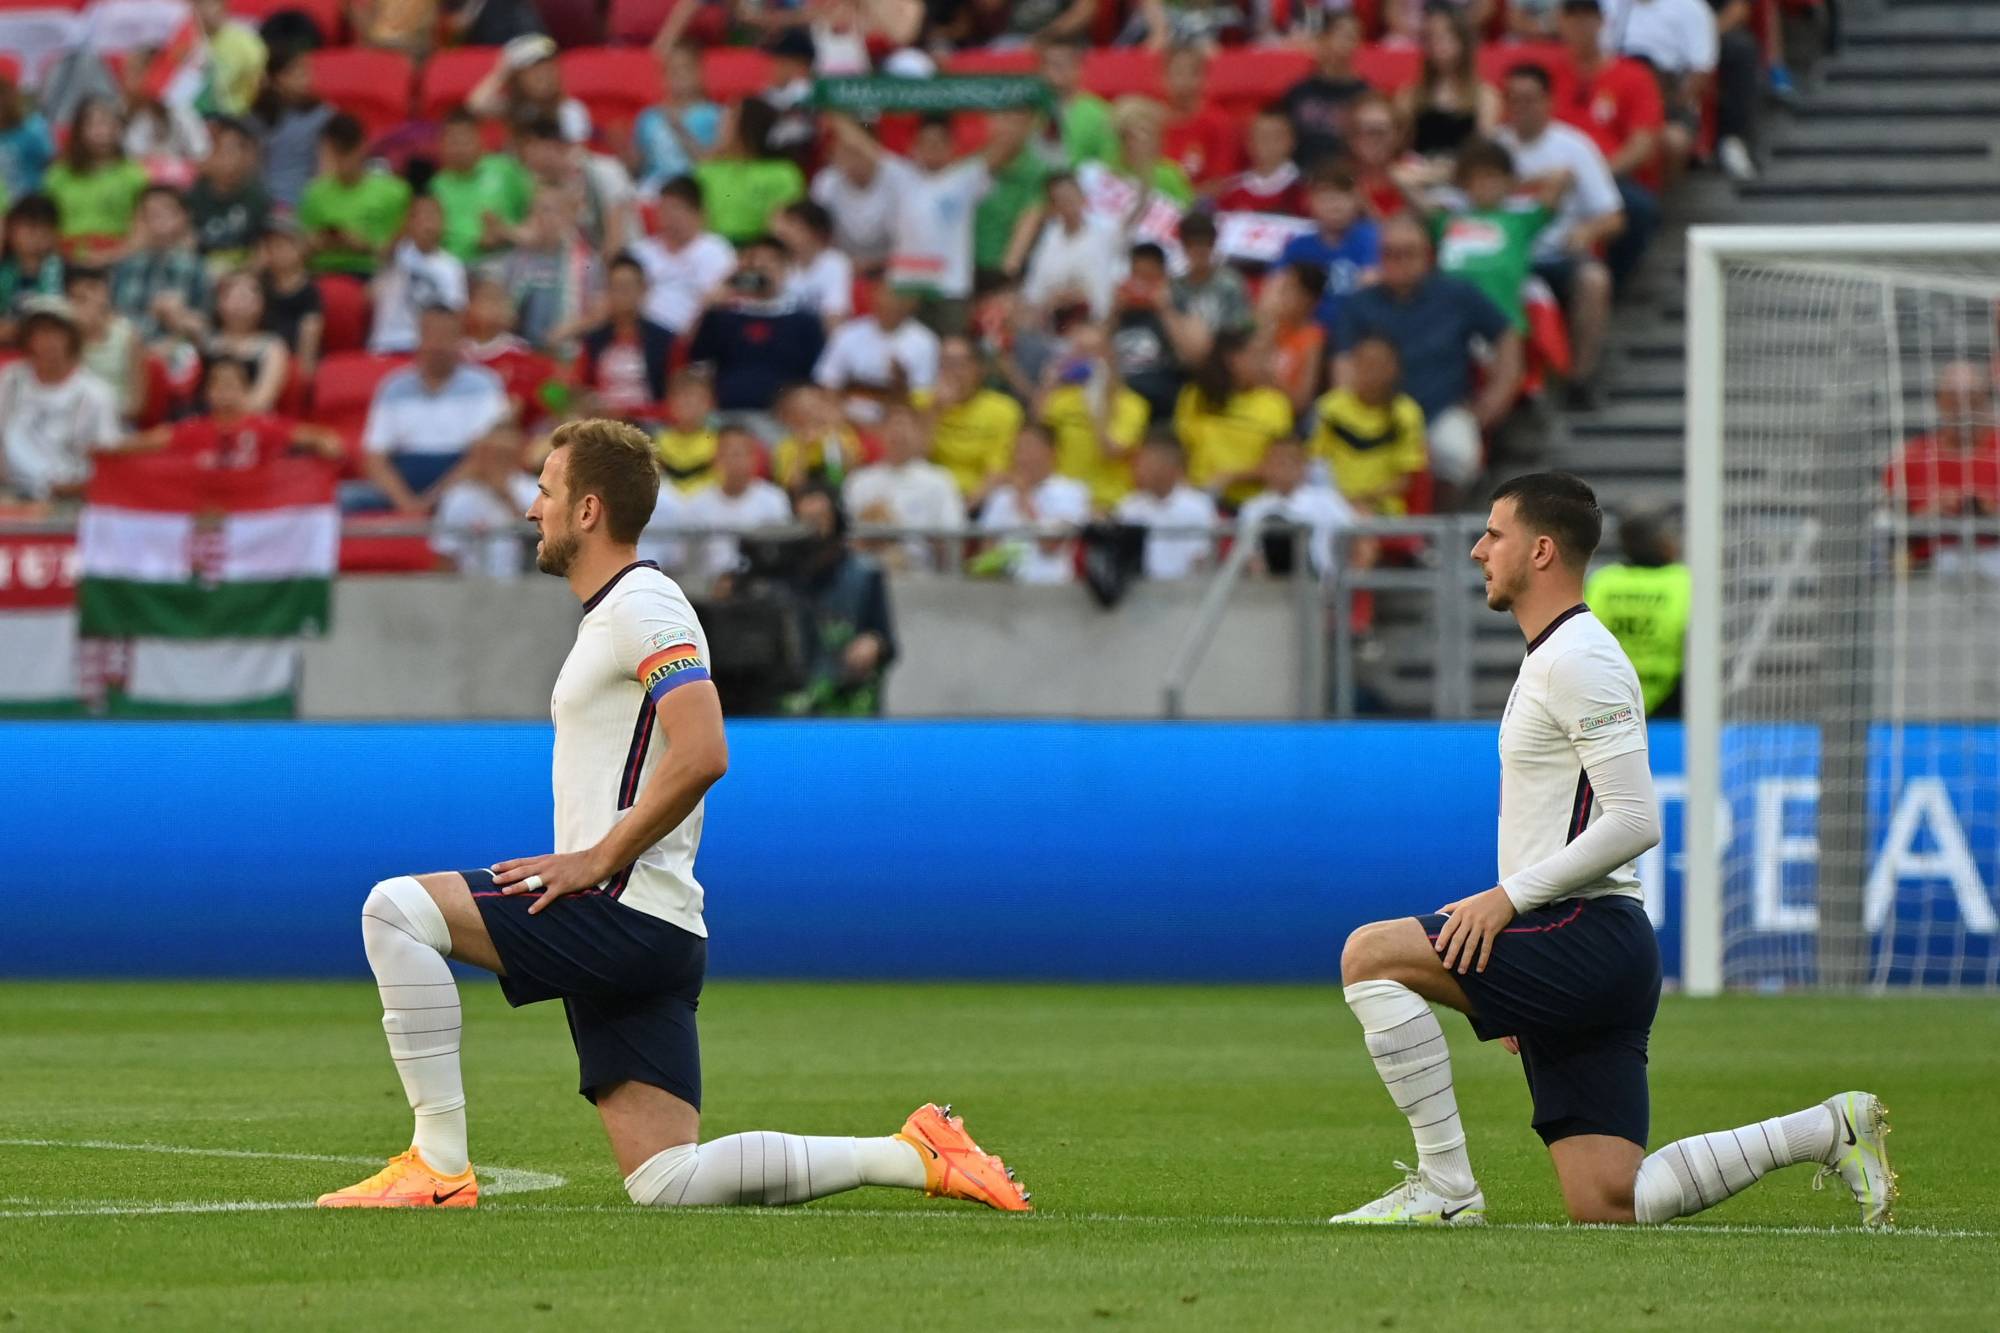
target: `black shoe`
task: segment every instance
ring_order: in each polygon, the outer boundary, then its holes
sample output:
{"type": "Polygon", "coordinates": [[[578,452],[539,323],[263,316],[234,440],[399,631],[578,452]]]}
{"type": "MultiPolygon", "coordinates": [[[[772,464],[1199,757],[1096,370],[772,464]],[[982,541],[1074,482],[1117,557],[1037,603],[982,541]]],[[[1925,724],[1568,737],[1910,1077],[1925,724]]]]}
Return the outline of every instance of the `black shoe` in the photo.
{"type": "Polygon", "coordinates": [[[1565,393],[1565,404],[1568,410],[1582,412],[1590,412],[1598,410],[1602,405],[1602,394],[1594,381],[1578,381],[1568,384],[1565,393]]]}

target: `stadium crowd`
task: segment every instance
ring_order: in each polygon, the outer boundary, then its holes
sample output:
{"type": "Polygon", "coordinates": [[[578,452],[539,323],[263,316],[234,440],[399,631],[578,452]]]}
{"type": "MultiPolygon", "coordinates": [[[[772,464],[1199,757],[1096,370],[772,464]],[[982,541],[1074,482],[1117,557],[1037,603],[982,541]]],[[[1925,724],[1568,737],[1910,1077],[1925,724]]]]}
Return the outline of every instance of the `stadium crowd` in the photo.
{"type": "Polygon", "coordinates": [[[1783,85],[1771,0],[1379,0],[1375,4],[1056,0],[612,0],[258,0],[97,0],[29,29],[0,14],[0,349],[0,492],[28,506],[74,502],[101,450],[184,448],[210,466],[244,466],[303,449],[342,469],[345,509],[437,525],[410,563],[515,572],[539,437],[567,416],[616,414],[654,431],[665,484],[648,545],[660,557],[715,578],[746,560],[725,533],[788,524],[810,495],[814,527],[881,524],[911,531],[871,550],[888,567],[969,567],[1038,583],[1076,578],[1073,535],[1096,520],[1159,530],[1139,561],[1147,578],[1187,577],[1210,560],[1217,524],[1277,516],[1308,527],[1322,565],[1351,517],[1454,507],[1505,452],[1531,452],[1545,411],[1590,402],[1611,306],[1659,225],[1661,193],[1703,158],[1746,176],[1766,77],[1783,85]]]}

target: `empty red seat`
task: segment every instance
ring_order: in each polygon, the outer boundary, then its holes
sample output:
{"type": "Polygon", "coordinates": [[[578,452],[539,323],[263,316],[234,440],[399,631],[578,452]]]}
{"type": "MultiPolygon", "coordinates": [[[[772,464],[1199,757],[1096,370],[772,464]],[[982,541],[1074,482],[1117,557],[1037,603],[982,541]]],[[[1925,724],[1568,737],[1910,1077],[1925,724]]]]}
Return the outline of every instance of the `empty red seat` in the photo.
{"type": "Polygon", "coordinates": [[[324,325],[321,344],[322,355],[359,351],[365,347],[372,318],[371,300],[367,286],[359,279],[348,275],[326,274],[315,279],[321,298],[324,325]]]}
{"type": "Polygon", "coordinates": [[[640,111],[658,102],[664,94],[664,80],[659,64],[647,50],[600,47],[565,51],[559,58],[565,92],[585,103],[598,130],[621,141],[640,111]]]}
{"type": "Polygon", "coordinates": [[[1311,73],[1314,62],[1308,53],[1294,48],[1246,46],[1221,50],[1211,62],[1207,74],[1207,98],[1215,104],[1235,113],[1250,112],[1281,99],[1291,86],[1311,73]]]}
{"type": "Polygon", "coordinates": [[[1559,43],[1539,42],[1535,43],[1490,43],[1482,47],[1478,55],[1478,69],[1483,82],[1497,86],[1502,83],[1510,70],[1520,65],[1532,65],[1549,74],[1559,89],[1569,78],[1569,61],[1565,50],[1559,43]]]}
{"type": "Polygon", "coordinates": [[[1092,50],[1086,54],[1082,69],[1082,84],[1088,91],[1109,100],[1129,95],[1140,95],[1164,100],[1162,63],[1158,53],[1145,48],[1125,47],[1092,50]]]}
{"type": "Polygon", "coordinates": [[[317,51],[310,57],[314,90],[322,99],[359,118],[372,137],[409,120],[412,100],[413,70],[410,58],[399,53],[360,47],[317,51]]]}
{"type": "Polygon", "coordinates": [[[440,50],[430,57],[419,75],[417,107],[419,117],[426,120],[440,120],[449,112],[463,105],[470,92],[493,69],[499,58],[500,49],[496,47],[464,47],[440,50]]]}
{"type": "Polygon", "coordinates": [[[1393,94],[1417,82],[1421,74],[1422,54],[1416,48],[1402,47],[1365,46],[1357,50],[1354,61],[1354,73],[1380,93],[1393,94]]]}
{"type": "Polygon", "coordinates": [[[703,77],[710,97],[717,102],[733,102],[764,92],[770,87],[772,78],[772,60],[759,49],[720,47],[705,50],[702,55],[703,77]]]}
{"type": "Polygon", "coordinates": [[[338,570],[344,574],[364,573],[373,574],[421,573],[437,569],[441,563],[426,533],[407,531],[412,521],[407,514],[353,514],[343,518],[338,556],[338,570]]]}
{"type": "Polygon", "coordinates": [[[276,13],[290,11],[302,12],[316,24],[327,44],[338,44],[346,35],[342,0],[228,0],[227,9],[231,15],[257,26],[276,13]]]}
{"type": "Polygon", "coordinates": [[[973,48],[952,53],[945,60],[945,71],[955,75],[1016,74],[1035,73],[1038,67],[1038,56],[1029,46],[1005,49],[973,48]]]}

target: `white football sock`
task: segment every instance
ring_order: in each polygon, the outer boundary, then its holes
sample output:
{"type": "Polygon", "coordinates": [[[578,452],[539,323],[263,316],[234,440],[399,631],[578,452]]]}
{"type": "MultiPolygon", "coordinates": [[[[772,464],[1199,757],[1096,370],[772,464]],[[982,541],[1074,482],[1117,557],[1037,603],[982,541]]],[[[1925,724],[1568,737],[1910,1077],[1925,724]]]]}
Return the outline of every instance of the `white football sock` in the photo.
{"type": "Polygon", "coordinates": [[[1464,1199],[1476,1190],[1453,1089],[1449,1055],[1442,1030],[1427,1001],[1399,982],[1369,979],[1346,986],[1343,994],[1364,1030],[1367,1048],[1393,1100],[1410,1122],[1419,1156],[1419,1171],[1431,1188],[1449,1199],[1464,1199]]]}
{"type": "Polygon", "coordinates": [[[791,1205],[868,1185],[923,1189],[925,1182],[924,1164],[916,1149],[899,1138],[806,1137],[766,1131],[731,1135],[705,1144],[680,1145],[655,1154],[625,1179],[627,1191],[636,1204],[665,1207],[707,1205],[791,1205]]]}
{"type": "Polygon", "coordinates": [[[1641,1164],[1635,1183],[1634,1204],[1636,1221],[1654,1225],[1703,1211],[1742,1191],[1773,1169],[1798,1163],[1823,1161],[1831,1153],[1838,1130],[1833,1115],[1825,1106],[1818,1106],[1729,1131],[1714,1132],[1679,1140],[1648,1156],[1641,1164]]]}
{"type": "Polygon", "coordinates": [[[364,903],[362,929],[365,952],[376,979],[384,1011],[383,1026],[416,1123],[412,1144],[435,1170],[451,1176],[468,1167],[465,1103],[460,1067],[461,1006],[456,984],[446,961],[451,941],[444,915],[421,884],[407,876],[376,883],[364,903]]]}

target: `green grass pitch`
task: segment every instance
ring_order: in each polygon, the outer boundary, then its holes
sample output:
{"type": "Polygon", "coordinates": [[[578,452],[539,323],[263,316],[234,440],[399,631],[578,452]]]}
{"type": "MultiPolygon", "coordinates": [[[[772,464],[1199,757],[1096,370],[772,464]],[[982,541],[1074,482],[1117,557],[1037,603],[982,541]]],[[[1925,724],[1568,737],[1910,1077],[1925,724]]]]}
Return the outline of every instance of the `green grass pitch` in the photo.
{"type": "Polygon", "coordinates": [[[1321,1219],[1386,1189],[1411,1147],[1334,989],[807,985],[720,982],[704,998],[708,1136],[755,1127],[814,1133],[888,1133],[924,1098],[956,1101],[977,1137],[1016,1166],[1042,1211],[1023,1218],[878,1189],[791,1210],[647,1212],[628,1205],[591,1110],[579,1097],[559,1008],[508,1011],[490,984],[467,985],[466,1068],[476,1163],[563,1176],[557,1188],[489,1194],[475,1212],[322,1214],[290,1206],[370,1169],[279,1154],[381,1157],[406,1143],[407,1113],[383,1045],[373,988],[357,984],[9,984],[0,996],[0,1329],[236,1328],[719,1329],[1378,1328],[1992,1329],[2000,1290],[2000,1160],[1990,1147],[2000,1070],[2000,1005],[1989,999],[1741,998],[1666,1003],[1654,1041],[1655,1142],[1787,1111],[1853,1085],[1878,1089],[1893,1110],[1892,1151],[1905,1188],[1898,1235],[1862,1234],[1845,1191],[1812,1192],[1810,1168],[1790,1168],[1705,1217],[1660,1231],[1567,1229],[1514,1060],[1451,1022],[1460,1096],[1493,1224],[1482,1231],[1335,1233],[1321,1219]],[[77,1145],[88,1143],[235,1150],[238,1157],[77,1145]]]}

